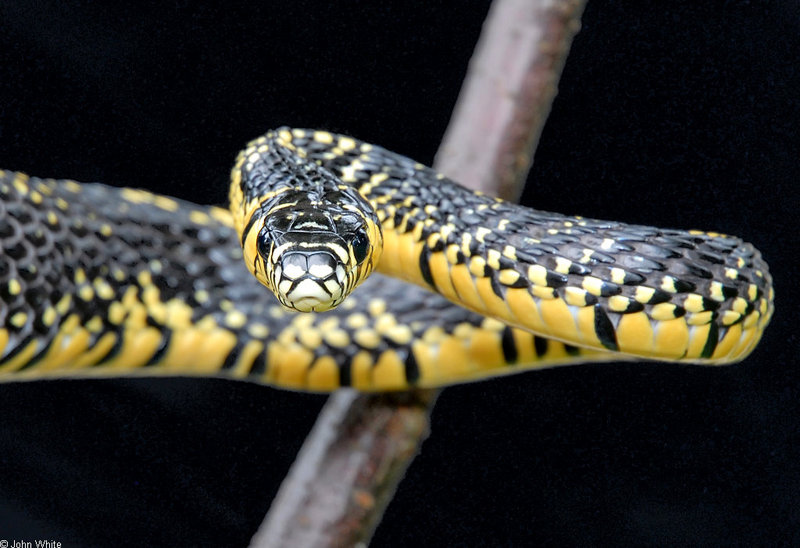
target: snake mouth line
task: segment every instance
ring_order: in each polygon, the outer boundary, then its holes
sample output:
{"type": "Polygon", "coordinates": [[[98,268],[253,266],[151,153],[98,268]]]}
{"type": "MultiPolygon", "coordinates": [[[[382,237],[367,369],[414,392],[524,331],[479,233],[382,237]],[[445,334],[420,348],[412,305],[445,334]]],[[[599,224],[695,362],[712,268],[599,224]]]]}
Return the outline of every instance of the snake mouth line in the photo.
{"type": "Polygon", "coordinates": [[[290,303],[291,308],[300,312],[322,312],[330,309],[338,305],[341,301],[341,299],[335,300],[330,303],[324,302],[314,297],[302,297],[290,303]]]}

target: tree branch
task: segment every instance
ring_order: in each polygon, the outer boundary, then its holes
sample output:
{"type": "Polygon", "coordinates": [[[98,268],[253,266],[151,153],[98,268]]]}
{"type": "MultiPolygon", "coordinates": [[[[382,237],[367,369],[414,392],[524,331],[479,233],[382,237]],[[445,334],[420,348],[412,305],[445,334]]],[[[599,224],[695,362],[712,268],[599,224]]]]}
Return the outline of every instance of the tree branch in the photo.
{"type": "Polygon", "coordinates": [[[519,199],[532,160],[534,151],[557,91],[557,85],[572,39],[579,29],[585,0],[505,0],[494,3],[488,16],[453,116],[436,158],[439,169],[462,185],[511,200],[519,199]]]}
{"type": "MultiPolygon", "coordinates": [[[[431,390],[372,395],[343,390],[331,395],[284,482],[264,522],[252,540],[252,547],[324,547],[351,546],[369,540],[405,471],[429,432],[429,417],[439,391],[431,390]]],[[[556,91],[556,85],[572,39],[578,28],[585,0],[496,0],[489,14],[434,167],[468,187],[514,199],[521,192],[534,149],[556,91]]]]}

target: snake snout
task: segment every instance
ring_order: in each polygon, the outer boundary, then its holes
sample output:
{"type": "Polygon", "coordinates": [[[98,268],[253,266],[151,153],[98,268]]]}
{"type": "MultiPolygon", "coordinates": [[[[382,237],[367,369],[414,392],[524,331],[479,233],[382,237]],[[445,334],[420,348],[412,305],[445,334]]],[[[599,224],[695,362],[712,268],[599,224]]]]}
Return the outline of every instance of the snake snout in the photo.
{"type": "Polygon", "coordinates": [[[345,292],[346,282],[345,269],[333,253],[325,250],[311,252],[304,250],[297,252],[287,253],[283,255],[276,270],[278,296],[283,303],[291,308],[302,312],[323,311],[332,308],[342,300],[345,292]]]}

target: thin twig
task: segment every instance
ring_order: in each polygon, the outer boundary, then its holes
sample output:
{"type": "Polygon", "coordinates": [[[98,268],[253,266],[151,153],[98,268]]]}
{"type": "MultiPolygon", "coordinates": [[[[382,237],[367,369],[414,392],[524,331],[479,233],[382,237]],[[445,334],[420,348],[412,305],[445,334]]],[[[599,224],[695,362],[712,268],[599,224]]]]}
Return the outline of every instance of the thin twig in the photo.
{"type": "MultiPolygon", "coordinates": [[[[328,400],[283,484],[265,520],[250,544],[254,547],[332,547],[362,545],[369,540],[404,473],[429,431],[429,417],[439,391],[430,390],[378,395],[360,395],[350,390],[341,390],[328,400]]],[[[445,139],[434,167],[469,187],[513,198],[519,194],[530,164],[532,153],[556,92],[556,84],[573,36],[578,31],[584,0],[496,0],[487,19],[445,139]]]]}

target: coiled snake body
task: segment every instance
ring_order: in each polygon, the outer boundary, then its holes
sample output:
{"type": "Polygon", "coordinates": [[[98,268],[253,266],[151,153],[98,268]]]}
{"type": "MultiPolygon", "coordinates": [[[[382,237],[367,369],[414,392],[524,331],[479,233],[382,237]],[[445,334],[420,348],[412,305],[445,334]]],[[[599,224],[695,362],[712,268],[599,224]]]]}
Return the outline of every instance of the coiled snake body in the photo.
{"type": "Polygon", "coordinates": [[[451,384],[528,369],[586,361],[645,358],[719,364],[740,360],[754,348],[772,314],[773,292],[769,272],[758,251],[738,238],[709,232],[657,229],[535,211],[465,190],[436,172],[404,157],[345,136],[320,131],[279,129],[252,142],[239,156],[232,173],[230,210],[201,206],[137,190],[30,177],[0,171],[0,380],[97,375],[220,375],[301,390],[328,391],[344,385],[371,391],[451,384]],[[283,305],[269,295],[257,279],[275,291],[283,305]]]}

